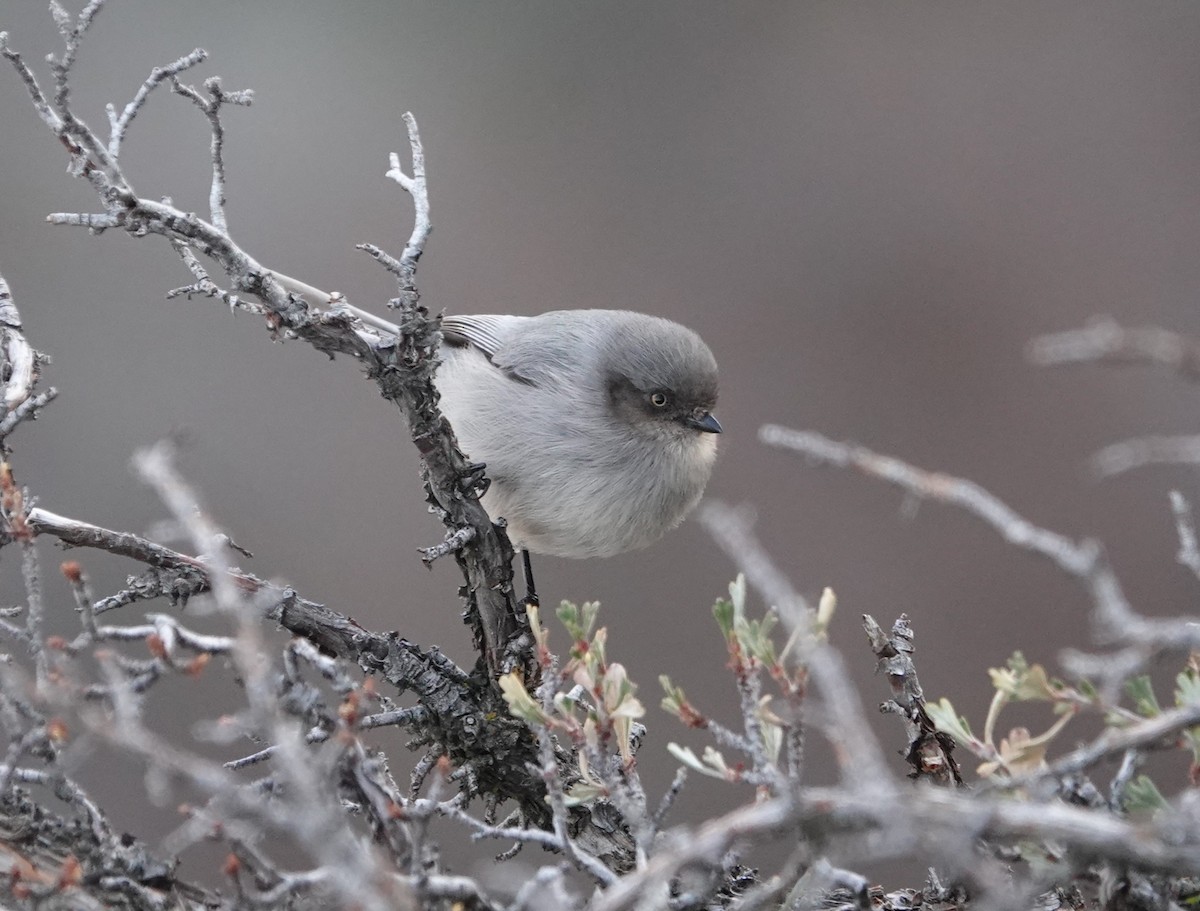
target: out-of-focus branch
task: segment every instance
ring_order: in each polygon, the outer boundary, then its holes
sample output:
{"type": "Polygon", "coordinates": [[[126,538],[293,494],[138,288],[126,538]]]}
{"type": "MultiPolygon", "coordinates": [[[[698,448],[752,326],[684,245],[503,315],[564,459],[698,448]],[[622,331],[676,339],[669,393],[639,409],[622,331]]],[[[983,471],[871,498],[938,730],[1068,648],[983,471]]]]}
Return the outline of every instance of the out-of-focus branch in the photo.
{"type": "Polygon", "coordinates": [[[1172,369],[1188,380],[1200,382],[1200,344],[1177,333],[1156,327],[1125,328],[1109,318],[1101,318],[1082,328],[1040,336],[1029,343],[1027,350],[1031,362],[1043,366],[1056,366],[1089,363],[1120,365],[1147,363],[1157,364],[1172,369]]]}
{"type": "Polygon", "coordinates": [[[1097,543],[1090,540],[1079,542],[1035,525],[975,482],[945,474],[924,470],[890,456],[878,454],[859,444],[838,442],[811,431],[800,431],[769,424],[760,428],[759,439],[766,445],[795,452],[817,465],[856,469],[867,475],[886,481],[915,496],[957,506],[978,517],[998,532],[1010,543],[1049,559],[1071,575],[1089,582],[1090,587],[1105,594],[1106,610],[1120,616],[1128,611],[1128,603],[1115,585],[1097,543]]]}
{"type": "MultiPolygon", "coordinates": [[[[1200,381],[1200,343],[1174,332],[1157,327],[1125,328],[1108,318],[1102,318],[1083,328],[1042,336],[1030,342],[1027,353],[1034,363],[1045,366],[1093,363],[1112,365],[1151,363],[1167,367],[1191,382],[1200,381]]],[[[1200,464],[1200,435],[1136,437],[1107,445],[1089,459],[1093,470],[1101,479],[1147,466],[1161,464],[1200,464]]]]}
{"type": "Polygon", "coordinates": [[[1183,435],[1179,436],[1155,436],[1137,437],[1112,443],[1102,448],[1091,457],[1090,461],[1093,471],[1101,478],[1113,476],[1151,465],[1195,465],[1200,463],[1200,435],[1183,435]]]}
{"type": "Polygon", "coordinates": [[[1149,618],[1138,615],[1129,604],[1099,542],[1092,539],[1076,540],[1033,524],[979,485],[961,478],[923,470],[895,458],[878,454],[858,444],[837,442],[813,432],[797,431],[775,425],[764,425],[758,434],[763,443],[798,453],[818,465],[853,468],[896,485],[912,495],[958,506],[983,520],[1014,545],[1048,559],[1085,586],[1092,598],[1095,627],[1104,641],[1127,644],[1141,651],[1185,651],[1200,647],[1200,626],[1183,620],[1149,618]]]}

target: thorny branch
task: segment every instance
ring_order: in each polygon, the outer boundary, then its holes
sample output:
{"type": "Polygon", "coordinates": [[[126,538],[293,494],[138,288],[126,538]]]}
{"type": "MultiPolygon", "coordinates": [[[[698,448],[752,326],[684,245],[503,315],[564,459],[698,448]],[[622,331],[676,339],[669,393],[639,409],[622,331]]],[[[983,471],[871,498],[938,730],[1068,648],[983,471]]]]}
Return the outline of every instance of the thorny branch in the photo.
{"type": "Polygon", "coordinates": [[[892,699],[880,706],[880,712],[900,714],[905,718],[908,741],[905,758],[912,769],[911,778],[927,778],[937,784],[964,784],[958,764],[953,756],[954,742],[950,736],[939,731],[927,711],[924,694],[912,659],[915,635],[906,615],[901,615],[893,625],[889,636],[870,614],[863,616],[863,624],[870,645],[878,660],[877,671],[886,675],[893,694],[892,699]]]}
{"type": "Polygon", "coordinates": [[[205,59],[200,49],[152,72],[119,117],[110,111],[110,140],[104,143],[76,114],[70,104],[69,80],[79,45],[104,0],[91,3],[76,21],[55,7],[66,49],[52,64],[55,92],[47,98],[31,69],[0,33],[0,53],[12,63],[30,94],[40,117],[68,149],[72,173],[87,179],[97,192],[104,213],[57,213],[48,218],[53,223],[85,225],[97,231],[117,226],[136,236],[156,233],[169,239],[197,275],[193,250],[215,261],[231,286],[225,291],[200,274],[194,290],[229,301],[248,295],[261,303],[267,327],[274,338],[300,338],[326,354],[344,353],[362,363],[385,397],[400,407],[420,454],[428,497],[452,536],[467,527],[473,530],[455,555],[466,579],[467,615],[483,648],[486,671],[493,677],[528,662],[529,638],[512,591],[512,550],[503,531],[492,524],[476,495],[474,478],[448,424],[440,414],[432,379],[440,336],[437,320],[419,305],[414,281],[415,267],[431,230],[423,151],[415,119],[405,114],[413,161],[413,176],[404,175],[397,156],[393,155],[389,175],[414,197],[416,222],[399,264],[399,323],[361,317],[366,313],[343,299],[283,277],[259,263],[232,239],[226,227],[222,108],[226,104],[249,104],[250,92],[228,92],[214,79],[205,83],[208,98],[178,81],[178,75],[205,59]],[[126,130],[155,88],[168,81],[200,109],[211,125],[212,184],[209,221],[164,202],[139,196],[122,169],[119,157],[126,130]]]}

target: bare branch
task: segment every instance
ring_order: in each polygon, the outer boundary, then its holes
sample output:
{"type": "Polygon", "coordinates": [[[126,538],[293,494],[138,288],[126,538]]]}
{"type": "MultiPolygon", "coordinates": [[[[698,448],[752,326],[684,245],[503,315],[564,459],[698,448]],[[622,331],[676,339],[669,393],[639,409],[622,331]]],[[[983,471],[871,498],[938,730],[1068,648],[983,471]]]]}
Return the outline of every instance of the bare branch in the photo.
{"type": "Polygon", "coordinates": [[[94,233],[98,234],[110,228],[119,227],[122,223],[118,216],[104,213],[73,213],[59,212],[47,215],[46,221],[51,224],[65,226],[85,227],[94,233]]]}
{"type": "Polygon", "coordinates": [[[417,264],[432,229],[425,166],[424,152],[415,118],[411,112],[405,112],[403,119],[408,131],[412,161],[412,176],[405,175],[396,152],[390,154],[390,168],[386,175],[397,182],[413,198],[414,212],[414,224],[412,232],[399,261],[399,279],[401,299],[414,304],[419,299],[413,282],[417,264]]]}
{"type": "Polygon", "coordinates": [[[201,111],[209,121],[211,134],[210,153],[212,164],[212,174],[210,194],[210,215],[213,224],[219,231],[228,233],[225,211],[225,168],[223,152],[224,140],[224,128],[220,118],[220,107],[225,104],[231,104],[248,106],[252,103],[253,93],[246,90],[228,93],[222,89],[220,79],[212,76],[204,84],[209,97],[205,98],[193,87],[182,84],[174,73],[170,77],[175,92],[192,101],[201,111]]]}
{"type": "Polygon", "coordinates": [[[0,421],[0,444],[22,421],[36,419],[40,411],[58,395],[57,390],[52,387],[41,393],[34,393],[39,377],[39,354],[26,342],[20,315],[5,279],[0,274],[0,369],[0,376],[5,377],[2,385],[4,414],[0,421]]]}
{"type": "Polygon", "coordinates": [[[8,285],[0,274],[0,337],[2,341],[7,377],[4,387],[4,406],[6,411],[10,412],[31,397],[36,381],[36,353],[24,338],[21,319],[8,285]]]}
{"type": "Polygon", "coordinates": [[[29,93],[36,112],[46,125],[56,134],[60,134],[63,127],[61,118],[55,113],[41,89],[34,73],[24,61],[20,54],[11,48],[8,43],[8,33],[0,30],[0,55],[4,56],[12,65],[29,93]]]}
{"type": "Polygon", "coordinates": [[[428,566],[438,559],[449,554],[458,552],[475,537],[475,529],[469,526],[465,526],[447,534],[444,540],[438,544],[430,547],[420,549],[421,557],[424,563],[428,566]]]}

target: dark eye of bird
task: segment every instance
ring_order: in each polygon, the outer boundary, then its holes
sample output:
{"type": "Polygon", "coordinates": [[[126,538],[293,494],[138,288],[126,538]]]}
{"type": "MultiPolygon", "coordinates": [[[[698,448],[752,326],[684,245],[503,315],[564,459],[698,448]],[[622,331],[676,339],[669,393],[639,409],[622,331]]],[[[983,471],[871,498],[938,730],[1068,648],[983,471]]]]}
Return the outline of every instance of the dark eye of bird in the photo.
{"type": "Polygon", "coordinates": [[[659,391],[657,391],[650,394],[649,399],[652,405],[658,408],[661,408],[666,406],[668,402],[668,397],[666,393],[659,391]]]}

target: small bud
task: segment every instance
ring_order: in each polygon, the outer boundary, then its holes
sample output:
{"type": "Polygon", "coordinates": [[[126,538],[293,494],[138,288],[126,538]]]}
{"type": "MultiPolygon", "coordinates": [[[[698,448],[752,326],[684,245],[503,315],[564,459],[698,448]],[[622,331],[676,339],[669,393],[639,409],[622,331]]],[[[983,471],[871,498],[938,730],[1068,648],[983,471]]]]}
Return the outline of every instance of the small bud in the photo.
{"type": "Polygon", "coordinates": [[[76,561],[64,561],[60,567],[63,574],[72,584],[79,584],[82,580],[83,571],[81,565],[76,561]]]}
{"type": "Polygon", "coordinates": [[[360,717],[359,710],[359,701],[356,693],[350,692],[338,708],[338,717],[346,726],[353,727],[358,723],[360,717]]]}
{"type": "Polygon", "coordinates": [[[63,889],[78,886],[82,880],[82,867],[80,863],[74,855],[68,855],[64,861],[58,877],[58,888],[63,889]]]}
{"type": "Polygon", "coordinates": [[[146,642],[149,652],[156,658],[164,661],[167,657],[167,652],[164,641],[158,634],[152,633],[146,637],[146,642]]]}

